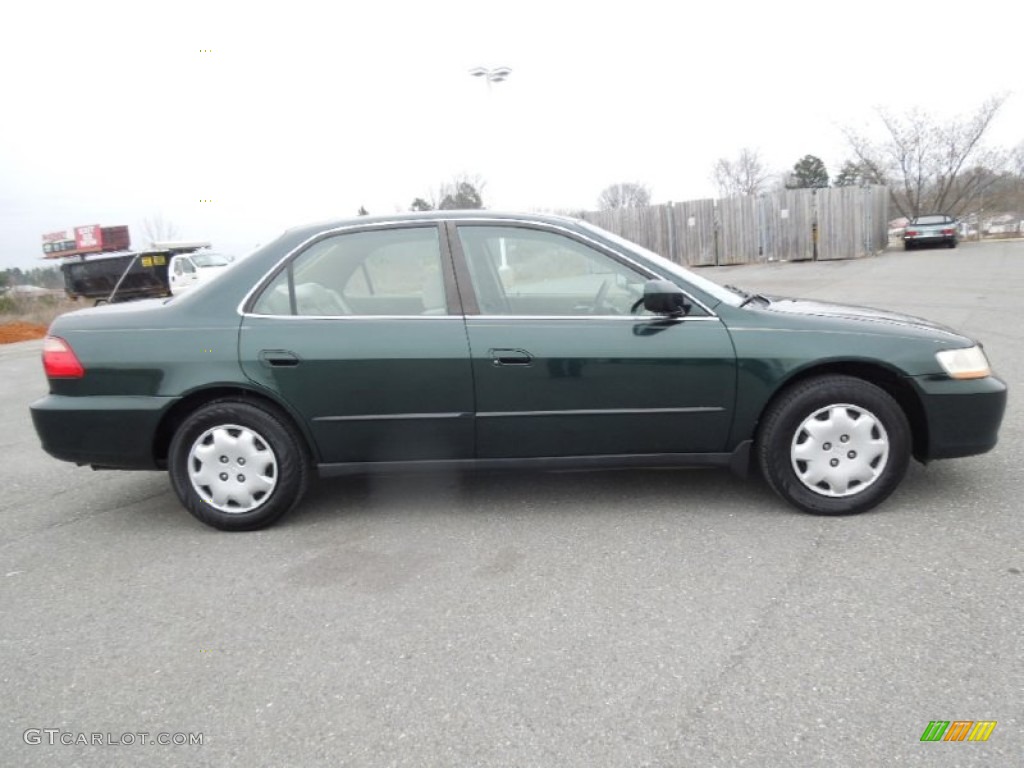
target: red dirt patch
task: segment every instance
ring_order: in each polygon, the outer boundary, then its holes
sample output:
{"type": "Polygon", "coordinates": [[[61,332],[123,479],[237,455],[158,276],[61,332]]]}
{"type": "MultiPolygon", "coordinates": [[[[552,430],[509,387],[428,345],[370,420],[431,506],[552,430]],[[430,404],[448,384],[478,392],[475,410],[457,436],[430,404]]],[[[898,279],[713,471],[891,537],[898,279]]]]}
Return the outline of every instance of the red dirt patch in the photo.
{"type": "Polygon", "coordinates": [[[8,323],[0,324],[0,344],[11,343],[43,338],[46,334],[47,330],[47,326],[23,322],[12,322],[8,323]]]}

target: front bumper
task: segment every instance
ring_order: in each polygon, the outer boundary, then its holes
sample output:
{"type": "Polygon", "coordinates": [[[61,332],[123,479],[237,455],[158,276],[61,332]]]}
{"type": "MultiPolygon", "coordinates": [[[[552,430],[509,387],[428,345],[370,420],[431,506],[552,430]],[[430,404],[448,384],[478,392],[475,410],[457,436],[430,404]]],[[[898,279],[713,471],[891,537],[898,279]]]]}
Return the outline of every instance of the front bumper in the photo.
{"type": "Polygon", "coordinates": [[[154,456],[154,440],[161,417],[176,399],[135,396],[109,396],[71,397],[51,394],[33,403],[30,407],[33,423],[45,451],[57,459],[72,462],[119,469],[158,469],[154,456]]]}
{"type": "Polygon", "coordinates": [[[970,380],[954,380],[947,377],[918,377],[913,380],[921,399],[925,414],[928,434],[926,455],[919,457],[923,460],[954,458],[980,454],[991,450],[996,444],[1007,401],[1007,385],[995,376],[970,380]]]}

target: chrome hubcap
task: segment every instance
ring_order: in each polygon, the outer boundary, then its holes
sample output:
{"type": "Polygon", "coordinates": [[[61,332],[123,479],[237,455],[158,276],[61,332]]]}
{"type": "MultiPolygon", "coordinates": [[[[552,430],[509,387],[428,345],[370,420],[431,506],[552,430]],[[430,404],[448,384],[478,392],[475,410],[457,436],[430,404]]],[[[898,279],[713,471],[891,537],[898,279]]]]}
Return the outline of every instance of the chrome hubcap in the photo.
{"type": "Polygon", "coordinates": [[[188,460],[189,476],[194,489],[205,502],[220,511],[228,513],[240,513],[250,511],[260,506],[269,496],[276,486],[278,475],[276,457],[266,440],[258,433],[246,427],[234,425],[222,425],[207,430],[193,443],[188,460]]]}
{"type": "Polygon", "coordinates": [[[876,416],[862,407],[848,404],[835,404],[820,409],[809,416],[796,430],[791,447],[791,463],[798,478],[811,491],[827,497],[847,497],[863,492],[879,478],[886,467],[889,451],[889,440],[885,428],[876,416]]]}

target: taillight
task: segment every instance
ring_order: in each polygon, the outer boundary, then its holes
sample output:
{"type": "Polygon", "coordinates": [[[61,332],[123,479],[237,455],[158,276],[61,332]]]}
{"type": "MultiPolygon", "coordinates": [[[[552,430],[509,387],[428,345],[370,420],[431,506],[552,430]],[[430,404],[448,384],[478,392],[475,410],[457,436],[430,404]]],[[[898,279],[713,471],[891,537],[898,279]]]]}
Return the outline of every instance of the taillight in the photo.
{"type": "Polygon", "coordinates": [[[60,337],[48,336],[43,341],[42,355],[44,370],[47,378],[83,378],[85,371],[70,345],[60,337]]]}
{"type": "Polygon", "coordinates": [[[905,233],[906,236],[916,236],[920,233],[919,232],[915,230],[906,230],[905,233]]]}
{"type": "Polygon", "coordinates": [[[942,234],[945,235],[953,235],[955,230],[951,228],[947,228],[942,230],[942,234]]]}

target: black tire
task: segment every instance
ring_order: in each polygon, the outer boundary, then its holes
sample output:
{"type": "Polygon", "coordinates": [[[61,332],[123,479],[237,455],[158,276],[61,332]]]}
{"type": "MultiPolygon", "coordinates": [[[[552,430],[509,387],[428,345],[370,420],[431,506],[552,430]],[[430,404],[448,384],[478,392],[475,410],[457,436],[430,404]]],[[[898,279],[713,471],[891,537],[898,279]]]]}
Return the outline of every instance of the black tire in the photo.
{"type": "Polygon", "coordinates": [[[913,244],[909,241],[905,241],[904,244],[904,249],[905,251],[909,251],[913,249],[913,244]]]}
{"type": "Polygon", "coordinates": [[[951,248],[956,248],[958,244],[956,240],[952,240],[948,242],[948,247],[951,248]]]}
{"type": "Polygon", "coordinates": [[[911,432],[906,415],[894,399],[881,388],[862,379],[843,375],[825,375],[797,383],[785,391],[769,405],[762,419],[756,443],[758,464],[770,487],[782,498],[804,512],[820,515],[840,515],[864,512],[884,501],[897,487],[906,473],[911,453],[911,432]],[[819,437],[814,437],[806,427],[821,424],[819,437]],[[848,473],[843,488],[843,472],[857,474],[864,479],[850,481],[848,473]],[[815,473],[827,475],[820,483],[814,484],[815,473]],[[820,464],[815,462],[819,445],[822,449],[820,464]]]}
{"type": "Polygon", "coordinates": [[[302,440],[286,417],[265,407],[232,399],[212,401],[194,412],[183,422],[174,435],[169,449],[168,466],[171,483],[181,502],[195,518],[210,526],[227,531],[248,531],[266,527],[297,506],[309,484],[309,460],[302,440]],[[218,440],[229,441],[237,438],[239,448],[220,447],[225,453],[207,466],[199,456],[191,456],[193,449],[216,450],[218,440]],[[204,467],[220,469],[222,462],[225,472],[217,472],[212,485],[202,485],[204,467]],[[220,503],[216,501],[214,488],[223,497],[220,503]],[[189,470],[200,475],[194,483],[189,470]],[[230,485],[237,480],[238,486],[230,485]]]}

